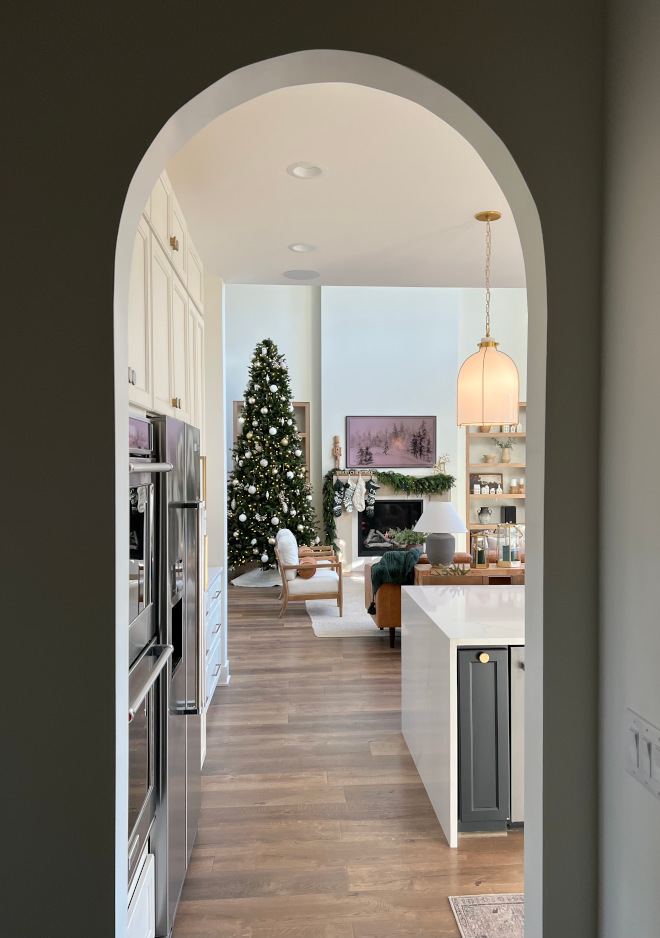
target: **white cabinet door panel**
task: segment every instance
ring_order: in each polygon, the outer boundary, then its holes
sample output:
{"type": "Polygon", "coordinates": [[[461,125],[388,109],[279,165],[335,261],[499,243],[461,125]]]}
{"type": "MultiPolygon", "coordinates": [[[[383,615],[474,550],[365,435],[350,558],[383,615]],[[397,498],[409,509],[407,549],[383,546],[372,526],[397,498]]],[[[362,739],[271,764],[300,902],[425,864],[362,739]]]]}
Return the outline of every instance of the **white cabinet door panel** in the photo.
{"type": "Polygon", "coordinates": [[[155,878],[154,855],[148,854],[137,885],[128,909],[126,938],[155,938],[155,878]]]}
{"type": "Polygon", "coordinates": [[[150,219],[151,225],[163,248],[169,249],[169,237],[172,190],[168,179],[164,173],[155,185],[150,198],[150,219]]]}
{"type": "Polygon", "coordinates": [[[182,212],[174,193],[172,193],[169,238],[169,256],[175,268],[179,274],[185,285],[186,282],[187,256],[187,232],[185,220],[182,212]]]}
{"type": "Polygon", "coordinates": [[[167,415],[176,413],[172,407],[171,372],[171,335],[173,270],[167,258],[155,239],[152,239],[151,262],[151,291],[153,366],[153,405],[155,410],[167,415]]]}
{"type": "Polygon", "coordinates": [[[203,313],[203,265],[188,232],[187,255],[187,278],[188,292],[195,303],[199,311],[203,313]]]}
{"type": "Polygon", "coordinates": [[[202,455],[206,452],[205,447],[205,331],[204,322],[200,314],[196,313],[195,365],[194,371],[196,406],[196,424],[200,430],[200,442],[202,455]]]}
{"type": "Polygon", "coordinates": [[[188,423],[190,419],[189,365],[188,310],[188,297],[185,288],[175,276],[173,280],[172,305],[172,378],[171,383],[174,412],[176,416],[188,423]]]}
{"type": "Polygon", "coordinates": [[[129,376],[129,401],[148,408],[153,405],[152,381],[150,284],[150,232],[146,219],[141,219],[134,241],[128,300],[128,354],[129,376]]]}

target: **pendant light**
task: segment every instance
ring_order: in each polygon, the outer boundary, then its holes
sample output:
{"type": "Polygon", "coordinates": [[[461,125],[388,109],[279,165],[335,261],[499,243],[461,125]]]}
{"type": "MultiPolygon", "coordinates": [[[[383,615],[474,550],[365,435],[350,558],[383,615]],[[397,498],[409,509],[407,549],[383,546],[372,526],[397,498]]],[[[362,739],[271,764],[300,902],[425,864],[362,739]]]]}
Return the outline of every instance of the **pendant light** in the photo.
{"type": "Polygon", "coordinates": [[[479,351],[470,356],[462,365],[458,375],[457,392],[457,426],[485,426],[507,424],[517,424],[519,420],[519,375],[514,361],[505,353],[498,350],[498,343],[490,336],[490,271],[491,249],[491,222],[501,218],[501,213],[496,211],[483,211],[474,216],[477,220],[486,223],[486,325],[485,336],[478,345],[479,351]]]}

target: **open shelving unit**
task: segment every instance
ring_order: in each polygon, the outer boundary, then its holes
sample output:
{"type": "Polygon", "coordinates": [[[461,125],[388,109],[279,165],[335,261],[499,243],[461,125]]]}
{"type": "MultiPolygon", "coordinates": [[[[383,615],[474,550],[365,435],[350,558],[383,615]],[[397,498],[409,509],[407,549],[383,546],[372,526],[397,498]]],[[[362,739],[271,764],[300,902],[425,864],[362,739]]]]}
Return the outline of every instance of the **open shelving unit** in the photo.
{"type": "MultiPolygon", "coordinates": [[[[466,432],[466,525],[470,531],[495,532],[501,519],[501,507],[509,505],[516,505],[516,523],[525,525],[525,494],[513,493],[508,492],[513,478],[519,482],[525,476],[526,462],[526,402],[519,402],[520,413],[519,421],[522,426],[522,432],[504,432],[497,426],[487,433],[479,431],[475,428],[469,427],[466,432]],[[501,472],[503,479],[503,495],[472,495],[472,485],[475,476],[488,475],[501,472]],[[479,460],[484,453],[498,453],[498,449],[492,442],[492,438],[509,438],[516,441],[513,451],[517,460],[509,463],[496,462],[488,463],[479,460]],[[477,513],[482,503],[492,509],[492,519],[486,523],[479,522],[477,513]]],[[[469,538],[465,549],[469,550],[469,538]]]]}

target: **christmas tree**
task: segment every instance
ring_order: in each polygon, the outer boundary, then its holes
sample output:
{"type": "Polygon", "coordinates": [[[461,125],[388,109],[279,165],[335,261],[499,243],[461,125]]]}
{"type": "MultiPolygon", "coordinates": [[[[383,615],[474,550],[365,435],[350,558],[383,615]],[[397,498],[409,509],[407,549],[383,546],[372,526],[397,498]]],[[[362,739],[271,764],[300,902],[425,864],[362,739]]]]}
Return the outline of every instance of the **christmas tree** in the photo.
{"type": "Polygon", "coordinates": [[[301,441],[295,421],[289,377],[284,358],[270,338],[257,344],[249,370],[249,379],[244,398],[244,409],[239,419],[239,434],[233,450],[234,464],[228,487],[228,561],[232,567],[258,559],[264,571],[275,564],[275,536],[280,528],[287,528],[293,532],[299,545],[310,545],[319,540],[316,535],[316,518],[312,503],[312,490],[307,480],[301,441]]]}

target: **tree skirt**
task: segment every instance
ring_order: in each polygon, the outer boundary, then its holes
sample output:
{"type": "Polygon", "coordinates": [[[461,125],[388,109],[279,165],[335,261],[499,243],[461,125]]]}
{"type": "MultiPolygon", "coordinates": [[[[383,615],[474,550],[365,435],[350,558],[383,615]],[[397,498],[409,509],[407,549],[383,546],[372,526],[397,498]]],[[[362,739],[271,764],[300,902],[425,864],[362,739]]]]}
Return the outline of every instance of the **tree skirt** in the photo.
{"type": "Polygon", "coordinates": [[[369,635],[375,637],[383,634],[366,610],[364,602],[364,581],[362,577],[345,577],[343,579],[343,616],[340,617],[336,600],[310,600],[306,602],[306,609],[311,619],[314,632],[317,637],[352,637],[369,635]]]}
{"type": "Polygon", "coordinates": [[[460,931],[462,938],[524,938],[524,896],[520,894],[497,895],[450,896],[449,901],[460,931]]]}
{"type": "Polygon", "coordinates": [[[273,587],[282,585],[281,576],[278,569],[270,569],[265,571],[260,568],[256,568],[230,581],[231,585],[246,587],[273,587]]]}

